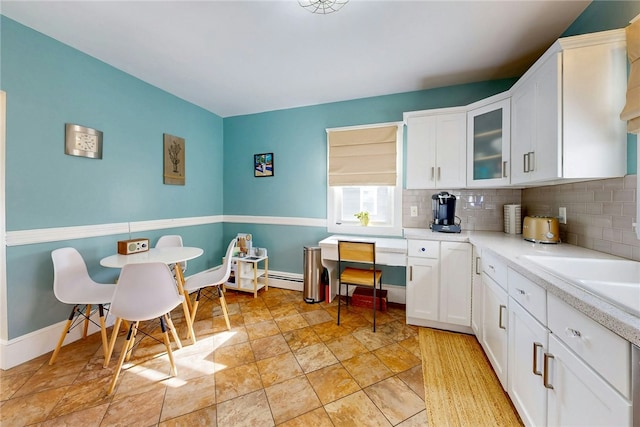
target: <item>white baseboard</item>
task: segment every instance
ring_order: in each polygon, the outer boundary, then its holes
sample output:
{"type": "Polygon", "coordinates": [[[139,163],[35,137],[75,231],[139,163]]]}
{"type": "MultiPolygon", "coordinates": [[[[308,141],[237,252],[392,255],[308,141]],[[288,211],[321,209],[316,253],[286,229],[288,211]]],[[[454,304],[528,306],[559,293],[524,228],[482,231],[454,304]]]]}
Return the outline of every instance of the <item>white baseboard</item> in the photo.
{"type": "MultiPolygon", "coordinates": [[[[8,341],[0,340],[0,369],[6,370],[45,354],[54,350],[65,325],[67,320],[55,324],[16,338],[8,341]]],[[[62,348],[58,357],[63,357],[64,351],[64,346],[72,342],[82,339],[82,333],[83,327],[82,324],[74,328],[67,334],[62,348]]],[[[100,328],[92,323],[89,323],[88,335],[99,332],[100,328]]],[[[107,327],[112,326],[115,319],[111,316],[107,316],[106,321],[107,327]]],[[[99,316],[95,311],[91,317],[99,325],[99,316]]]]}

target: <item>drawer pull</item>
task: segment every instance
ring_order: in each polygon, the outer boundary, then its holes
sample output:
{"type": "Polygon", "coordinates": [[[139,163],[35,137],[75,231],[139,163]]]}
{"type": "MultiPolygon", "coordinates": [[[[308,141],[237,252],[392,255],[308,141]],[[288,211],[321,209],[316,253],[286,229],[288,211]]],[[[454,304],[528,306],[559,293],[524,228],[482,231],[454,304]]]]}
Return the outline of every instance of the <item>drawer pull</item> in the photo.
{"type": "Polygon", "coordinates": [[[503,324],[503,309],[507,310],[505,309],[508,308],[504,305],[500,305],[499,308],[499,325],[498,323],[499,328],[507,330],[506,329],[506,328],[503,324]]]}
{"type": "Polygon", "coordinates": [[[532,372],[536,375],[542,376],[542,372],[539,371],[537,362],[538,358],[538,348],[542,348],[543,346],[541,343],[535,342],[533,344],[533,361],[532,372]]]}
{"type": "Polygon", "coordinates": [[[526,292],[524,290],[516,288],[516,291],[521,295],[526,295],[526,292]]]}
{"type": "Polygon", "coordinates": [[[572,338],[581,338],[582,335],[580,331],[572,328],[567,327],[565,330],[567,335],[568,336],[572,338]]]}
{"type": "Polygon", "coordinates": [[[544,357],[543,368],[544,372],[543,377],[543,383],[544,387],[550,389],[554,389],[553,385],[549,383],[548,377],[549,369],[549,359],[554,359],[553,355],[549,353],[544,353],[544,357]]]}

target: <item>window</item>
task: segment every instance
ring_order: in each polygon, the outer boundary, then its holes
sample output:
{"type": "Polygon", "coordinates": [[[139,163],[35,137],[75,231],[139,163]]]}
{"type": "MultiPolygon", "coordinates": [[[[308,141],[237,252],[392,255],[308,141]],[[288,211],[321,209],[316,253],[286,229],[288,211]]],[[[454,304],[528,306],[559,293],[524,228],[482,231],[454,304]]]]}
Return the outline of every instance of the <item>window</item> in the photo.
{"type": "Polygon", "coordinates": [[[380,235],[402,235],[401,197],[402,193],[402,152],[403,130],[402,123],[385,124],[333,129],[327,129],[328,137],[328,210],[327,215],[328,231],[334,233],[380,235]],[[369,225],[365,227],[361,225],[355,214],[363,211],[369,212],[369,225]]]}

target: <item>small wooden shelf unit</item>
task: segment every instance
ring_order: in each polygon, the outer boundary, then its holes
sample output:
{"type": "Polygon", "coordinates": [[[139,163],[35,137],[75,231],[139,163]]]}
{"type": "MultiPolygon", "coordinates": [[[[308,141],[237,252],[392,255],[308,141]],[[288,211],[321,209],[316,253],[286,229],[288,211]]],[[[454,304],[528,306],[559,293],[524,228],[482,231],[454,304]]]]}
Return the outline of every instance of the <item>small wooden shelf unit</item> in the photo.
{"type": "Polygon", "coordinates": [[[268,291],[268,256],[259,257],[252,256],[246,257],[233,257],[232,261],[234,265],[234,280],[226,282],[223,290],[232,289],[245,292],[252,292],[256,299],[259,290],[263,288],[268,291]],[[258,269],[259,263],[264,263],[264,269],[258,269]]]}

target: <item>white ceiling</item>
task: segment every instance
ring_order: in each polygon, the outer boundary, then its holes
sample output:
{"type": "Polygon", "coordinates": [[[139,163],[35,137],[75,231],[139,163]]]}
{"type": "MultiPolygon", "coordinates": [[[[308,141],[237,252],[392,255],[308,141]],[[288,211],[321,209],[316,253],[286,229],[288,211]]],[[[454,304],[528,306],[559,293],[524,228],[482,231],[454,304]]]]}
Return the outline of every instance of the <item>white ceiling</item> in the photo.
{"type": "Polygon", "coordinates": [[[446,1],[352,0],[339,11],[328,15],[315,15],[301,8],[296,0],[264,1],[20,1],[2,0],[0,6],[2,14],[88,54],[162,89],[223,117],[411,91],[521,75],[535,60],[584,10],[591,1],[446,1]]]}

